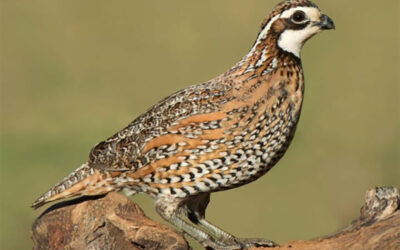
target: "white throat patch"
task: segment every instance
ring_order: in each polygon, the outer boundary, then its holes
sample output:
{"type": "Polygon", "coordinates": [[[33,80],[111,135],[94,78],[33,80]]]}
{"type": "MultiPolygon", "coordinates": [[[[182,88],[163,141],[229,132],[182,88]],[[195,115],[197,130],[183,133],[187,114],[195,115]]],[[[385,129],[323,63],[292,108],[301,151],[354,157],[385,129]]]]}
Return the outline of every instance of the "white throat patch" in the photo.
{"type": "Polygon", "coordinates": [[[320,31],[318,27],[313,27],[307,26],[305,29],[301,30],[285,30],[280,36],[278,42],[278,46],[282,49],[286,51],[294,54],[295,56],[300,57],[300,53],[305,41],[312,36],[320,31]]]}

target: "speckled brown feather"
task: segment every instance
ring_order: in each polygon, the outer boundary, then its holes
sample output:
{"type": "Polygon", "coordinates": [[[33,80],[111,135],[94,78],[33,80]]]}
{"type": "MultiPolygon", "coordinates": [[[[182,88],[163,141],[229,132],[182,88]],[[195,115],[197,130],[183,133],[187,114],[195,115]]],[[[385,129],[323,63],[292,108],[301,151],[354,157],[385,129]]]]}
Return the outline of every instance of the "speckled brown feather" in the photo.
{"type": "MultiPolygon", "coordinates": [[[[168,197],[183,198],[205,192],[213,192],[233,188],[253,181],[267,172],[283,156],[294,134],[301,110],[304,88],[303,74],[300,59],[278,48],[277,43],[278,36],[286,26],[283,20],[278,20],[271,25],[271,31],[267,37],[257,40],[252,49],[240,62],[223,74],[210,81],[184,89],[164,99],[133,121],[125,128],[95,146],[91,151],[87,162],[35,202],[32,207],[38,207],[50,201],[78,195],[94,195],[124,188],[135,192],[144,192],[156,197],[168,197]]],[[[316,6],[308,0],[284,1],[276,7],[262,25],[263,29],[272,18],[287,9],[297,6],[316,6]]]]}

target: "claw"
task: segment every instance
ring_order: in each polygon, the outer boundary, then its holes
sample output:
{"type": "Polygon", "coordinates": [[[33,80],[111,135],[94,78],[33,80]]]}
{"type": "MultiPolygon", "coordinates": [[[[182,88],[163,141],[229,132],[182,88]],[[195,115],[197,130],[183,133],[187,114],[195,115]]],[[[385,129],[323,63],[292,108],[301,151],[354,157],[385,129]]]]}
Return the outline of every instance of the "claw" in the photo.
{"type": "Polygon", "coordinates": [[[205,244],[205,249],[210,250],[243,250],[245,249],[261,247],[270,248],[278,247],[279,245],[276,243],[267,239],[255,238],[246,239],[248,238],[241,239],[239,238],[235,238],[231,240],[232,241],[221,243],[223,242],[209,242],[205,244]]]}
{"type": "Polygon", "coordinates": [[[238,239],[238,243],[242,246],[242,249],[254,248],[255,247],[266,247],[271,248],[280,246],[278,244],[270,240],[259,238],[252,238],[248,239],[246,238],[244,239],[238,239]]]}

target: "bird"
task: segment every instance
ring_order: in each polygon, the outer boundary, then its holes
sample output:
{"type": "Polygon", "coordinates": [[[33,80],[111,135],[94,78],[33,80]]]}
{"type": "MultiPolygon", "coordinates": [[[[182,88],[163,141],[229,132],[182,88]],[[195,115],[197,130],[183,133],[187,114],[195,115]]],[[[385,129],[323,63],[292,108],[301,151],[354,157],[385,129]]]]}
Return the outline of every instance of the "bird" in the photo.
{"type": "Polygon", "coordinates": [[[300,54],[303,46],[307,40],[324,30],[336,29],[333,20],[328,16],[322,13],[318,6],[309,0],[289,0],[278,3],[262,24],[256,40],[248,53],[237,63],[222,74],[209,81],[187,87],[163,99],[135,119],[124,128],[93,147],[89,153],[88,160],[56,185],[33,202],[32,207],[37,208],[49,202],[72,197],[101,195],[116,191],[124,191],[129,195],[144,193],[154,198],[156,211],[166,220],[199,242],[205,247],[217,249],[241,249],[256,246],[274,247],[276,243],[266,239],[242,239],[234,236],[209,222],[205,217],[205,213],[211,193],[236,188],[254,181],[269,171],[284,155],[295,133],[302,107],[304,92],[304,78],[300,54]]]}

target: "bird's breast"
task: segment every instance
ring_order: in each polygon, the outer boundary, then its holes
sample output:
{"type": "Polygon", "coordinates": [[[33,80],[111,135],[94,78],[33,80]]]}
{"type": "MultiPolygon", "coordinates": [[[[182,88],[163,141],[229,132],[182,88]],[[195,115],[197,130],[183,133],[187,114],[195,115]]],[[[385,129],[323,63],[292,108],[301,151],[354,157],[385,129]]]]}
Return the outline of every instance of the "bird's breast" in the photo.
{"type": "Polygon", "coordinates": [[[292,93],[288,85],[281,81],[274,82],[270,81],[262,82],[257,80],[249,82],[248,87],[234,90],[229,94],[236,97],[224,103],[218,111],[210,113],[194,115],[180,120],[171,125],[166,133],[149,141],[142,149],[142,156],[149,163],[129,175],[130,179],[134,180],[147,191],[155,194],[174,195],[183,197],[194,193],[215,191],[234,187],[254,180],[270,169],[282,156],[286,150],[293,136],[298,119],[302,100],[296,93],[292,93]]]}

